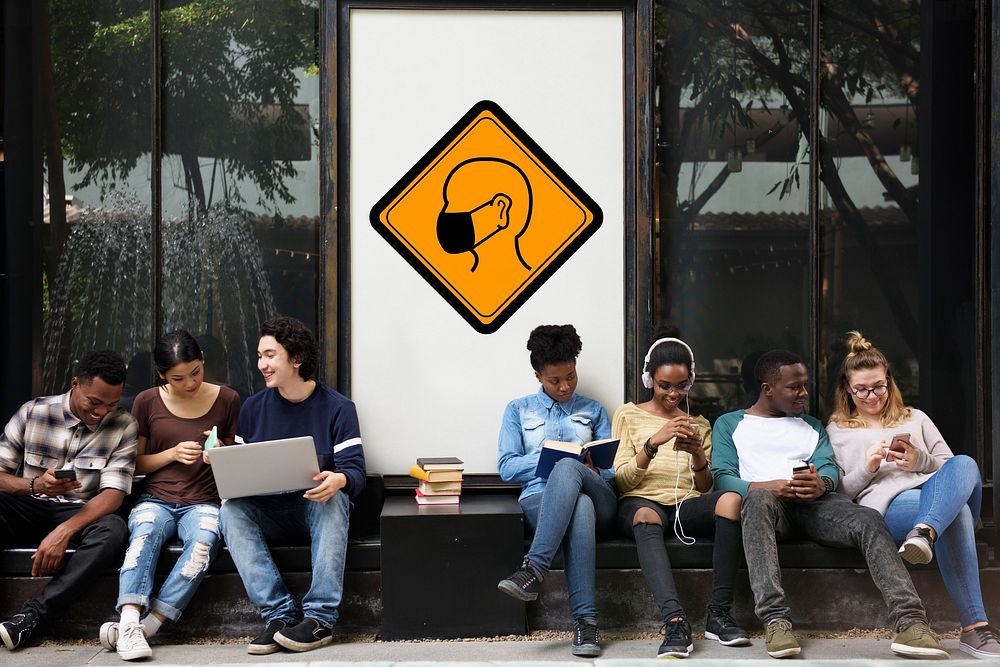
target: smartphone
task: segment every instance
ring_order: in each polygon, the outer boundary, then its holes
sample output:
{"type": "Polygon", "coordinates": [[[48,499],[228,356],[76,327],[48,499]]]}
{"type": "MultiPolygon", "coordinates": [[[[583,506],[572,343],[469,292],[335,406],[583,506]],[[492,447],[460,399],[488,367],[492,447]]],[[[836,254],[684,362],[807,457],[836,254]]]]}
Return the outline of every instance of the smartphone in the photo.
{"type": "Polygon", "coordinates": [[[903,443],[910,444],[910,433],[903,433],[894,435],[889,447],[886,451],[885,456],[885,460],[889,460],[889,452],[893,451],[898,452],[905,452],[905,447],[903,443]]]}
{"type": "Polygon", "coordinates": [[[54,471],[54,477],[61,480],[63,479],[76,480],[76,474],[75,469],[69,468],[64,469],[58,469],[54,471]]]}
{"type": "Polygon", "coordinates": [[[701,439],[699,425],[692,423],[687,426],[694,432],[691,436],[687,437],[677,436],[673,447],[675,451],[678,451],[678,444],[681,442],[687,442],[701,446],[701,439]]]}
{"type": "Polygon", "coordinates": [[[792,468],[793,475],[800,472],[808,472],[810,468],[808,464],[804,463],[802,465],[796,466],[792,468]]]}
{"type": "Polygon", "coordinates": [[[217,426],[213,426],[210,432],[205,441],[203,449],[207,451],[212,449],[216,447],[218,443],[217,426]]]}

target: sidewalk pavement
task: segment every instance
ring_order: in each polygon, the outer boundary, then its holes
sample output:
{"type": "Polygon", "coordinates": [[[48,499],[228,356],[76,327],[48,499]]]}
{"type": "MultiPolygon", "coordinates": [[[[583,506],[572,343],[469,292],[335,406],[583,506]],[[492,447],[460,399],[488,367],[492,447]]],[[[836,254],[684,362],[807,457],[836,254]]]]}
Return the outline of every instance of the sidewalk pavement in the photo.
{"type": "MultiPolygon", "coordinates": [[[[614,667],[663,665],[663,661],[654,659],[659,640],[602,640],[603,655],[597,659],[574,658],[570,653],[568,641],[425,641],[417,642],[341,641],[307,653],[282,652],[266,656],[248,656],[244,644],[153,644],[154,658],[128,664],[95,644],[49,644],[8,652],[0,646],[0,663],[5,667],[64,667],[148,664],[179,666],[208,665],[223,667],[231,665],[252,665],[272,667],[341,667],[347,664],[369,667],[426,667],[446,663],[451,667],[614,667]]],[[[812,667],[830,667],[850,662],[853,667],[882,667],[904,660],[891,652],[889,639],[814,639],[801,636],[802,654],[791,662],[812,667]]],[[[763,661],[776,662],[765,654],[763,639],[754,639],[752,647],[726,648],[711,640],[696,640],[695,652],[683,663],[692,667],[753,667],[763,661]]],[[[951,665],[983,667],[989,663],[973,660],[958,650],[958,639],[946,639],[941,641],[952,657],[951,665]]]]}

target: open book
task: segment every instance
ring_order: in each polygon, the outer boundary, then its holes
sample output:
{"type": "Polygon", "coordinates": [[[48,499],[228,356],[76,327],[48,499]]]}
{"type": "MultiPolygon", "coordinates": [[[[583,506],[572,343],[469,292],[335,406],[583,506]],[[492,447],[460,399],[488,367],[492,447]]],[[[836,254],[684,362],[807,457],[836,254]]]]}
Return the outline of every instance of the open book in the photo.
{"type": "Polygon", "coordinates": [[[580,445],[564,441],[545,440],[536,469],[536,476],[546,478],[550,475],[553,467],[561,458],[573,457],[582,462],[589,452],[593,466],[602,469],[612,468],[620,439],[605,439],[590,442],[580,445]]]}

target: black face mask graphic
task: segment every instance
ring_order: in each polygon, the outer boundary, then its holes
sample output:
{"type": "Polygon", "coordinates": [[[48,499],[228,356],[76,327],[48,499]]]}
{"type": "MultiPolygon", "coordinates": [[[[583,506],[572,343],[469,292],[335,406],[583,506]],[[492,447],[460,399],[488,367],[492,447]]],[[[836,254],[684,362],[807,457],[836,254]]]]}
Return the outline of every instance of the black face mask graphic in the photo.
{"type": "Polygon", "coordinates": [[[449,254],[457,254],[470,251],[475,247],[475,231],[471,212],[442,212],[438,215],[437,226],[437,236],[442,249],[449,254]]]}
{"type": "Polygon", "coordinates": [[[442,211],[438,217],[436,230],[439,242],[443,250],[450,254],[457,254],[465,252],[471,252],[476,247],[490,238],[502,228],[499,228],[482,239],[476,240],[475,235],[475,228],[472,217],[475,212],[491,204],[491,200],[467,212],[450,212],[442,211]]]}

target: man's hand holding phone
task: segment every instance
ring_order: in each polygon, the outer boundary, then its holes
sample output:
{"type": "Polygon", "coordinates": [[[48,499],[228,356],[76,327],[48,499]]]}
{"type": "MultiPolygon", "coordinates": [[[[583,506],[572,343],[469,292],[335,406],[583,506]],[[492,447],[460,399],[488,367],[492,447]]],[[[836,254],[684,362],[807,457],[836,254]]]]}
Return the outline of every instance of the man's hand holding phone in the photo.
{"type": "Polygon", "coordinates": [[[42,494],[53,497],[62,495],[70,491],[78,489],[83,485],[77,480],[75,470],[71,469],[58,469],[50,468],[42,475],[37,478],[33,486],[35,494],[42,494]]]}
{"type": "Polygon", "coordinates": [[[826,492],[826,487],[822,479],[816,471],[814,464],[806,464],[794,468],[790,485],[794,491],[796,498],[800,500],[813,500],[818,498],[826,492]]]}

